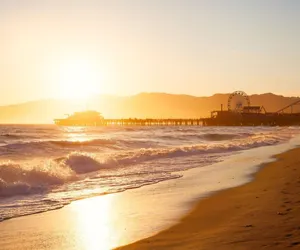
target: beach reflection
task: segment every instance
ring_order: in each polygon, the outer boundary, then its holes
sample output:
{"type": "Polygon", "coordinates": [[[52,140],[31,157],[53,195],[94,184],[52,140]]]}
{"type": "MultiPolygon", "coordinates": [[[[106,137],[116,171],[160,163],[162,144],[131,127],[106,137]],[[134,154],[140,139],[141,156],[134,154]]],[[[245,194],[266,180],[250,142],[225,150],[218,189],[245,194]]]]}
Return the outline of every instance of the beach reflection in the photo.
{"type": "Polygon", "coordinates": [[[76,221],[76,227],[78,231],[78,235],[79,245],[81,245],[80,249],[93,250],[106,250],[114,248],[119,245],[120,237],[118,233],[117,226],[114,209],[114,205],[115,195],[106,195],[100,198],[98,198],[85,200],[77,202],[75,207],[77,216],[76,221]]]}

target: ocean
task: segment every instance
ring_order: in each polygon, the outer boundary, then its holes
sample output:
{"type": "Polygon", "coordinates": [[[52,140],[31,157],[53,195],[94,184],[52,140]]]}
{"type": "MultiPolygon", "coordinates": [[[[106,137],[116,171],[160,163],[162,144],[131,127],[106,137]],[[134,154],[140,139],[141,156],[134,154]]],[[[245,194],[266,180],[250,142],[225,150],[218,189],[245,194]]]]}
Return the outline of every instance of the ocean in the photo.
{"type": "Polygon", "coordinates": [[[12,218],[61,208],[75,200],[101,195],[120,192],[173,179],[181,178],[186,170],[193,168],[209,168],[212,164],[221,162],[228,156],[240,153],[253,148],[268,146],[285,143],[300,134],[300,128],[296,127],[199,127],[195,126],[177,127],[60,127],[53,125],[0,125],[0,220],[12,218]]]}

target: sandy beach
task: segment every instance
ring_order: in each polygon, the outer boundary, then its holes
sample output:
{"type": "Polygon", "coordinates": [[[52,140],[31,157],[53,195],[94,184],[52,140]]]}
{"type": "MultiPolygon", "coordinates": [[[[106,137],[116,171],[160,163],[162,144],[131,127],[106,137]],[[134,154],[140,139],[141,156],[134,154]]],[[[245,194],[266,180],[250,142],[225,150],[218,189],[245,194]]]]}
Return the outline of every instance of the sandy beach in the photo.
{"type": "Polygon", "coordinates": [[[123,250],[140,249],[285,249],[290,247],[294,249],[300,249],[300,161],[299,159],[300,149],[297,148],[277,156],[277,161],[265,165],[262,170],[257,173],[254,181],[239,187],[223,191],[206,199],[200,201],[195,208],[176,225],[154,236],[124,247],[118,248],[123,250]]]}
{"type": "Polygon", "coordinates": [[[166,181],[136,189],[128,190],[126,192],[94,197],[73,202],[61,209],[8,220],[0,223],[0,249],[7,250],[24,249],[28,250],[35,249],[47,250],[70,249],[105,250],[117,248],[122,249],[259,249],[263,248],[272,249],[276,248],[281,249],[288,247],[300,248],[300,200],[298,193],[300,189],[299,160],[297,156],[300,152],[300,148],[294,149],[277,156],[277,160],[269,163],[274,152],[284,152],[298,143],[296,139],[293,143],[254,149],[229,157],[225,161],[212,165],[207,168],[197,168],[186,171],[182,178],[166,181]]]}

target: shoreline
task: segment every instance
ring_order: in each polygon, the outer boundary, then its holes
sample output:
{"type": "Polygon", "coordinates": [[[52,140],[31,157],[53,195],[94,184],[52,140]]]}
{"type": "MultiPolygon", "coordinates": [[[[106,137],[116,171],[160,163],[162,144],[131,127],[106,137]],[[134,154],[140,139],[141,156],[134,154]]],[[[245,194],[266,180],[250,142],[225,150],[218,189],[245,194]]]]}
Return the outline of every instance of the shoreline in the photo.
{"type": "MultiPolygon", "coordinates": [[[[136,248],[136,244],[146,241],[163,233],[181,223],[186,214],[190,214],[199,202],[209,200],[223,192],[244,186],[245,183],[252,183],[253,178],[262,167],[275,160],[274,155],[289,151],[297,146],[299,140],[296,138],[288,143],[252,149],[229,157],[222,162],[211,165],[207,168],[194,168],[189,170],[179,179],[166,181],[136,189],[129,190],[125,192],[90,198],[73,202],[61,209],[7,220],[0,223],[0,248],[5,250],[24,249],[61,249],[61,243],[64,249],[86,249],[90,250],[96,249],[114,249],[123,245],[125,249],[144,249],[141,247],[136,248]],[[152,208],[155,203],[155,209],[152,208]]],[[[160,249],[169,249],[168,245],[160,249]]],[[[206,225],[213,226],[211,222],[206,225]]],[[[154,249],[150,247],[145,249],[154,249]]]]}
{"type": "Polygon", "coordinates": [[[297,159],[300,153],[300,148],[296,148],[275,156],[275,161],[263,165],[259,171],[254,174],[254,180],[250,182],[240,186],[221,191],[197,202],[194,208],[175,225],[153,236],[116,249],[120,250],[151,249],[220,249],[228,250],[233,249],[285,249],[288,247],[300,248],[300,199],[298,195],[300,191],[300,160],[297,159]]]}

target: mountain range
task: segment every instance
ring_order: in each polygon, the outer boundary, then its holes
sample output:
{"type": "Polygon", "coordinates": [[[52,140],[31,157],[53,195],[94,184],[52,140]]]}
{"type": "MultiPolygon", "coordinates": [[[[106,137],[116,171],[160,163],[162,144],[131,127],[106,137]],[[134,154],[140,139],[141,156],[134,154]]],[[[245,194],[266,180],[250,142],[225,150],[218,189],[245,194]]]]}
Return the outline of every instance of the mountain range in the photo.
{"type": "MultiPolygon", "coordinates": [[[[217,94],[207,97],[199,97],[188,95],[181,95],[162,93],[142,93],[132,96],[113,96],[103,95],[95,96],[87,102],[51,99],[45,100],[41,100],[18,104],[5,106],[0,106],[0,123],[21,124],[46,124],[53,123],[53,118],[63,118],[66,114],[70,114],[76,111],[81,111],[87,109],[92,109],[101,112],[105,118],[184,118],[191,118],[206,117],[210,116],[210,111],[220,109],[222,103],[224,109],[227,109],[227,103],[230,94],[217,94]]],[[[270,93],[258,94],[249,96],[251,105],[264,106],[268,112],[274,112],[285,106],[289,105],[299,99],[298,97],[287,97],[270,93]]],[[[300,106],[296,111],[294,107],[294,112],[300,112],[300,106]]]]}

